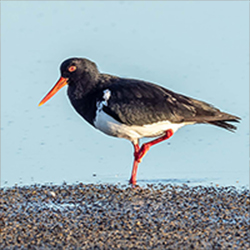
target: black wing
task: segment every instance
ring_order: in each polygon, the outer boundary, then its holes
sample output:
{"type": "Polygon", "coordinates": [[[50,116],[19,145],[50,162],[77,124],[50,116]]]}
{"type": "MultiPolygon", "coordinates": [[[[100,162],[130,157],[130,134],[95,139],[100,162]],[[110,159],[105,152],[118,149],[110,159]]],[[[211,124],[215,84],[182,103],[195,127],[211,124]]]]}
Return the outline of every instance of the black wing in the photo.
{"type": "Polygon", "coordinates": [[[141,125],[150,124],[166,120],[175,123],[188,122],[209,123],[229,129],[236,129],[233,125],[225,123],[225,121],[237,121],[241,118],[222,112],[218,109],[207,103],[178,94],[157,85],[139,80],[115,78],[107,88],[111,91],[111,95],[108,101],[108,105],[103,107],[104,112],[110,115],[120,122],[121,122],[127,125],[141,125]]]}

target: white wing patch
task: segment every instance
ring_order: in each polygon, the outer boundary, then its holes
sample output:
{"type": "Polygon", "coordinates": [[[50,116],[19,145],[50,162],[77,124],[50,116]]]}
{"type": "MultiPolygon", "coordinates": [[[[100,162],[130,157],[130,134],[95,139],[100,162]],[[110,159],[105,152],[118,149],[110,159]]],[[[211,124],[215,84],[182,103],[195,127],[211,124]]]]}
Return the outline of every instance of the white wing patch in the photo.
{"type": "Polygon", "coordinates": [[[103,99],[105,100],[96,103],[97,110],[96,117],[97,117],[99,112],[102,110],[103,106],[108,106],[108,101],[111,95],[111,91],[108,89],[107,89],[103,91],[103,99]]]}
{"type": "Polygon", "coordinates": [[[104,99],[104,105],[108,106],[106,105],[108,105],[107,102],[109,99],[111,95],[111,91],[109,89],[105,89],[107,90],[104,90],[103,94],[104,93],[103,97],[104,99]]]}

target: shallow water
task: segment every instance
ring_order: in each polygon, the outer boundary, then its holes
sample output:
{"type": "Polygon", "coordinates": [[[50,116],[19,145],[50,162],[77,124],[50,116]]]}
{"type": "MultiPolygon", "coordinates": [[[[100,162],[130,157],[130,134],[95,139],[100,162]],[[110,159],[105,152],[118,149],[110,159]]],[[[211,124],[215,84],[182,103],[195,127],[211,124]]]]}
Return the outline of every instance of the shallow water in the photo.
{"type": "Polygon", "coordinates": [[[125,77],[131,77],[155,82],[173,90],[211,103],[225,111],[238,115],[243,119],[235,134],[210,126],[188,126],[181,129],[168,141],[152,148],[139,166],[138,184],[162,182],[201,184],[208,185],[212,184],[244,186],[248,185],[249,175],[249,109],[249,23],[248,2],[200,2],[144,1],[99,2],[83,1],[65,2],[55,1],[49,2],[33,1],[19,2],[5,1],[0,4],[2,8],[1,27],[1,172],[1,185],[6,186],[42,183],[76,183],[80,181],[87,183],[127,183],[132,166],[132,147],[129,142],[105,136],[92,128],[74,112],[63,90],[41,108],[37,106],[39,102],[59,77],[59,65],[66,58],[74,56],[86,57],[96,62],[101,71],[125,77]]]}

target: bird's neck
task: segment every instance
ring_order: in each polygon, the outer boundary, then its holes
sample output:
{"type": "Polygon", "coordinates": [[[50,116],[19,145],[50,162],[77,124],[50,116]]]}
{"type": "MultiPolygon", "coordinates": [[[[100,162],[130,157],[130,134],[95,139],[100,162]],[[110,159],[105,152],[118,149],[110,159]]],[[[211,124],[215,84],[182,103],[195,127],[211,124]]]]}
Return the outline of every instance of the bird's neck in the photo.
{"type": "Polygon", "coordinates": [[[79,100],[79,99],[83,99],[84,97],[85,96],[94,90],[96,85],[97,85],[97,81],[90,80],[88,79],[87,81],[83,81],[82,79],[81,81],[74,83],[76,84],[70,85],[68,87],[68,95],[70,99],[79,100]]]}

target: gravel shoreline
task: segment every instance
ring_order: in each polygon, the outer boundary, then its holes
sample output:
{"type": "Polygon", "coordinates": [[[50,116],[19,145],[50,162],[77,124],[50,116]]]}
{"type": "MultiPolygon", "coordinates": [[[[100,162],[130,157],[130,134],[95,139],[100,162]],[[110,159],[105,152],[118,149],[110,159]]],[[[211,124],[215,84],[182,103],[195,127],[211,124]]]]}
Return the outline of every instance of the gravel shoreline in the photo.
{"type": "Polygon", "coordinates": [[[198,186],[192,187],[185,185],[180,186],[160,184],[133,188],[123,185],[97,185],[91,184],[85,185],[81,183],[76,185],[36,185],[20,187],[0,188],[0,249],[175,249],[250,249],[249,235],[250,215],[249,217],[250,193],[248,189],[237,189],[233,187],[211,187],[198,186]]]}

